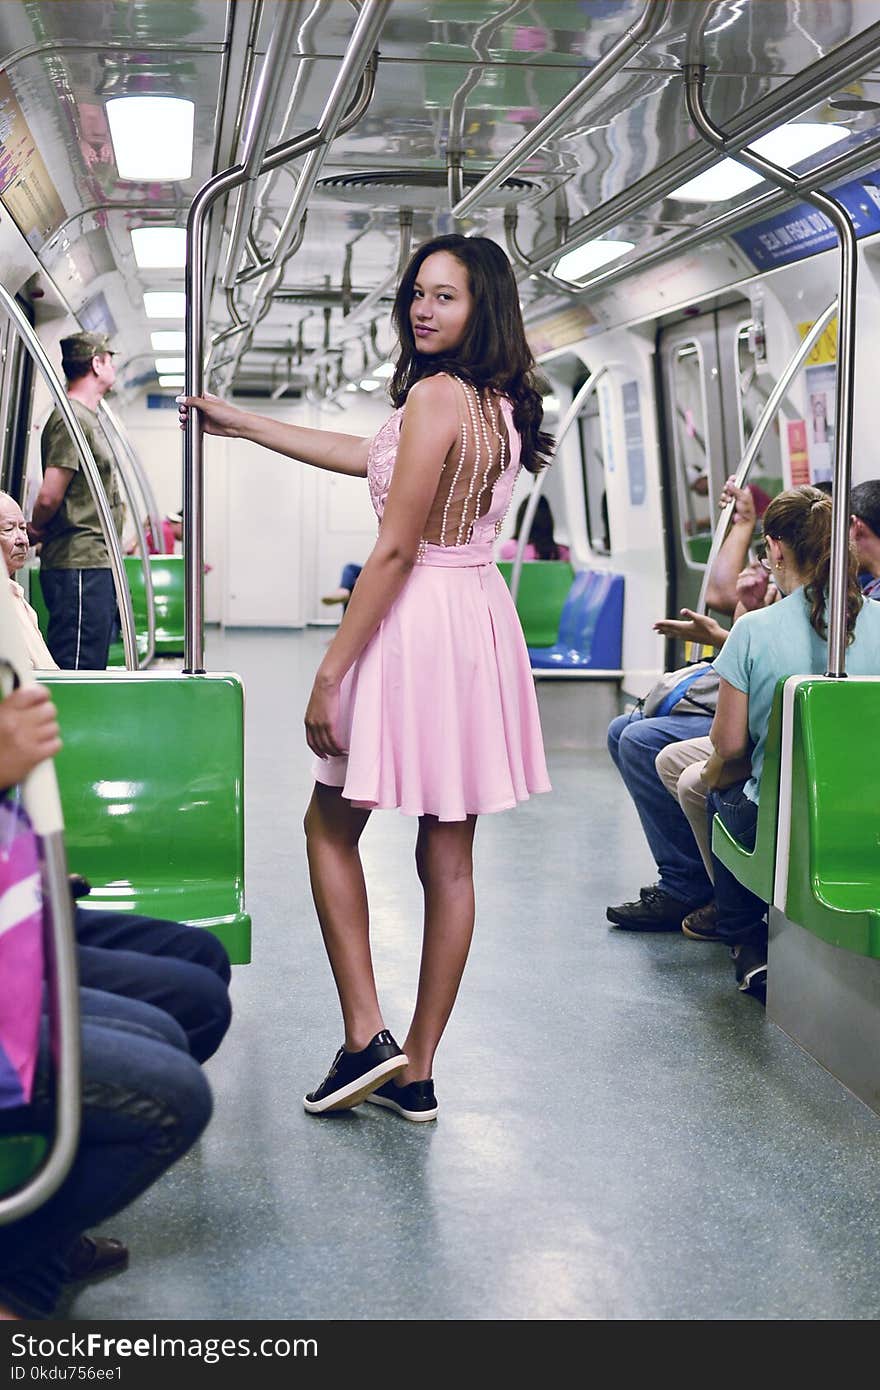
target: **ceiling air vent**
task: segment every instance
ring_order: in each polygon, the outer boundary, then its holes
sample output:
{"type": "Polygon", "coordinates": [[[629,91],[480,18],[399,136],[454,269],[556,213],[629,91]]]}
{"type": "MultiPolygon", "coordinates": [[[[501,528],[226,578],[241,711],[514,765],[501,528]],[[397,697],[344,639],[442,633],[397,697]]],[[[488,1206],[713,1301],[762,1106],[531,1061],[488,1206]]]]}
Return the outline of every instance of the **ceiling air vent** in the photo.
{"type": "MultiPolygon", "coordinates": [[[[412,207],[424,210],[449,209],[449,198],[446,172],[442,170],[404,170],[343,174],[319,180],[315,191],[344,201],[368,205],[375,209],[394,209],[412,207]]],[[[520,201],[543,191],[539,183],[512,176],[487,194],[483,206],[503,206],[512,201],[520,201]]],[[[475,173],[464,173],[463,188],[467,191],[478,183],[482,175],[475,173]]]]}

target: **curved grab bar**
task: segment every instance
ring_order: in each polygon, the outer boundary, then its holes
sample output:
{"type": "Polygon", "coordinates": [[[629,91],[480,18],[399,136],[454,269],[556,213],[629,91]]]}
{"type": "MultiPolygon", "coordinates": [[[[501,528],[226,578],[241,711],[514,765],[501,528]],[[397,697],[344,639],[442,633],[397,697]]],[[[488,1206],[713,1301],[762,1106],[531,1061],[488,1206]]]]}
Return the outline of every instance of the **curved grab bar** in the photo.
{"type": "MultiPolygon", "coordinates": [[[[510,579],[510,592],[515,604],[517,597],[525,550],[533,521],[548,470],[544,468],[536,477],[520,527],[517,550],[510,579]]],[[[610,370],[610,364],[605,364],[587,378],[574,397],[565,414],[556,435],[556,451],[579,414],[584,403],[593,392],[600,381],[610,370]]]]}
{"type": "Polygon", "coordinates": [[[118,606],[122,622],[122,633],[127,670],[137,670],[137,656],[133,610],[118,536],[98,469],[80,425],[61,382],[30,323],[12,296],[0,284],[0,305],[15,325],[28,350],[38,366],[73,439],[99,515],[104,541],[107,546],[118,606]]]}
{"type": "MultiPolygon", "coordinates": [[[[828,602],[827,675],[838,677],[846,674],[846,604],[849,518],[848,503],[851,480],[856,340],[855,323],[858,253],[854,222],[848,210],[837,198],[814,186],[810,174],[798,177],[747,147],[730,152],[733,158],[785,190],[799,195],[826,215],[837,235],[840,251],[838,302],[838,337],[834,475],[832,497],[830,583],[828,602]]],[[[701,136],[722,154],[727,154],[728,139],[709,117],[704,104],[705,65],[698,61],[685,64],[685,89],[688,113],[701,136]]],[[[702,26],[706,19],[700,15],[694,45],[698,54],[702,44],[702,26]]]]}
{"type": "MultiPolygon", "coordinates": [[[[123,437],[117,420],[108,410],[104,410],[101,425],[108,443],[113,454],[136,532],[144,581],[147,623],[147,649],[142,662],[138,654],[138,669],[149,666],[155,657],[155,603],[151,569],[145,531],[139,499],[134,495],[133,482],[140,481],[135,469],[130,476],[128,470],[132,463],[132,454],[123,437]],[[105,425],[110,425],[110,431],[119,447],[119,453],[113,446],[113,440],[109,437],[105,425]]],[[[99,419],[102,413],[99,406],[99,419]]]]}
{"type": "MultiPolygon", "coordinates": [[[[751,467],[766,433],[776,414],[792,380],[837,311],[836,297],[814,323],[792,356],[768,397],[751,435],[735,475],[735,484],[739,489],[745,486],[751,467]]],[[[721,509],[707,560],[695,612],[706,613],[706,597],[712,569],[726,536],[735,503],[731,500],[721,509]]]]}
{"type": "MultiPolygon", "coordinates": [[[[22,787],[24,806],[41,841],[43,891],[49,905],[51,917],[50,955],[54,962],[50,982],[54,1039],[58,1044],[57,1083],[55,1101],[55,1133],[48,1155],[36,1173],[16,1191],[0,1197],[0,1226],[22,1219],[51,1198],[68,1174],[76,1154],[80,1128],[81,1092],[78,976],[72,902],[68,880],[61,808],[53,762],[49,760],[37,765],[22,787]]],[[[0,586],[0,654],[23,686],[36,683],[23,641],[14,599],[6,585],[0,586]]]]}

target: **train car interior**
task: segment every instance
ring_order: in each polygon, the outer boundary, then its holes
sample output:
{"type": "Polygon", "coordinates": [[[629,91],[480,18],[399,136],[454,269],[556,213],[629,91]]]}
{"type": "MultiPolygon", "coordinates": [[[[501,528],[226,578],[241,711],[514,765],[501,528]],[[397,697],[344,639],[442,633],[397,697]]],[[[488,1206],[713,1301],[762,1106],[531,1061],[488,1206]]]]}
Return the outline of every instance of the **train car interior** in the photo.
{"type": "MultiPolygon", "coordinates": [[[[880,478],[872,343],[880,336],[880,0],[0,0],[0,487],[30,522],[41,485],[43,432],[56,413],[95,502],[119,610],[106,669],[36,670],[57,707],[63,747],[54,760],[60,809],[34,812],[54,850],[54,901],[68,869],[92,885],[80,907],[165,917],[218,935],[232,960],[232,1027],[205,1069],[215,1110],[201,1140],[171,1171],[100,1230],[130,1247],[129,1269],[115,1278],[68,1285],[57,1317],[85,1320],[860,1320],[880,1317],[876,1264],[880,1146],[880,670],[858,666],[846,627],[852,489],[880,478]],[[542,473],[519,473],[495,553],[523,627],[553,791],[478,823],[474,949],[436,1069],[445,1104],[436,1124],[411,1126],[371,1104],[320,1120],[301,1109],[317,1059],[339,1045],[336,998],[312,903],[301,820],[314,782],[302,724],[314,673],[345,612],[344,568],[365,565],[377,535],[367,483],[206,431],[196,409],[180,427],[177,397],[210,393],[269,420],[372,438],[387,421],[399,345],[390,314],[401,272],[420,243],[450,233],[493,239],[511,263],[555,458],[542,473]],[[658,857],[606,743],[612,720],[640,716],[663,674],[714,658],[711,642],[654,628],[685,610],[714,619],[718,649],[734,625],[734,603],[718,598],[723,551],[737,516],[729,479],[755,511],[742,562],[760,567],[763,514],[779,495],[806,484],[831,492],[828,600],[822,668],[789,670],[772,696],[754,844],[714,818],[711,850],[730,876],[767,906],[766,993],[739,989],[727,948],[680,931],[616,929],[605,909],[652,891],[658,857]],[[122,489],[122,528],[61,374],[62,341],[83,332],[110,346],[115,379],[95,415],[122,489]],[[549,504],[554,544],[546,558],[528,558],[532,525],[549,504]]],[[[421,896],[412,865],[414,818],[379,811],[363,835],[378,985],[395,1031],[418,979],[421,896]]],[[[0,1133],[0,1230],[46,1199],[73,1159],[76,1062],[60,1046],[58,1084],[71,1089],[53,1141],[0,1133]]],[[[50,621],[37,544],[17,575],[46,638],[50,621]]],[[[77,1028],[70,940],[58,958],[65,1042],[77,1028]]],[[[26,666],[0,602],[0,659],[26,666]]],[[[862,560],[865,607],[880,569],[862,560]]]]}

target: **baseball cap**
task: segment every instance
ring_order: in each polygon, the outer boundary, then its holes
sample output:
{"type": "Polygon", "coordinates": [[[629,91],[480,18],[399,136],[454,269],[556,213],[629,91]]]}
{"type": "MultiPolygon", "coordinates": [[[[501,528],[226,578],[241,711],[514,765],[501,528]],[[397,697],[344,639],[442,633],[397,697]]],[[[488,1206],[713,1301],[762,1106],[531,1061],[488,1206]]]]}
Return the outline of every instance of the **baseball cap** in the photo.
{"type": "Polygon", "coordinates": [[[109,335],[98,332],[81,332],[69,336],[61,340],[60,344],[63,363],[82,364],[91,362],[91,358],[114,352],[111,348],[109,335]]]}

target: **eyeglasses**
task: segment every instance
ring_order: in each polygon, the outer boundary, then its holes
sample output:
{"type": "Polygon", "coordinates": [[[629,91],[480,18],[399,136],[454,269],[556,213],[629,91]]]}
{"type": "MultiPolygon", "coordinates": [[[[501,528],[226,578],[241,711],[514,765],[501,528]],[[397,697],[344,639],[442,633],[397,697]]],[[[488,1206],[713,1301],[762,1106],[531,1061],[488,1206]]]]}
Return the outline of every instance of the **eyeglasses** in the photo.
{"type": "Polygon", "coordinates": [[[762,569],[768,574],[772,572],[772,564],[767,555],[766,546],[766,542],[757,547],[756,558],[762,569]]]}

